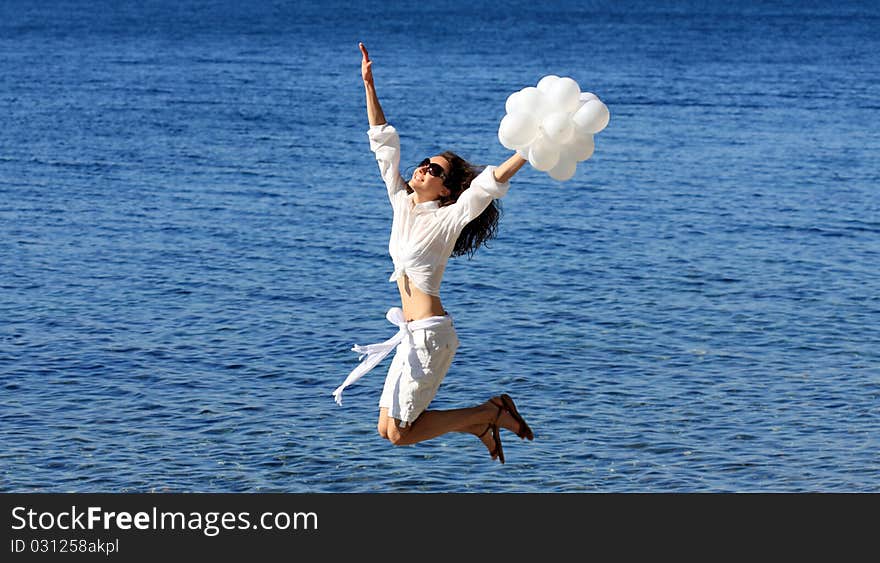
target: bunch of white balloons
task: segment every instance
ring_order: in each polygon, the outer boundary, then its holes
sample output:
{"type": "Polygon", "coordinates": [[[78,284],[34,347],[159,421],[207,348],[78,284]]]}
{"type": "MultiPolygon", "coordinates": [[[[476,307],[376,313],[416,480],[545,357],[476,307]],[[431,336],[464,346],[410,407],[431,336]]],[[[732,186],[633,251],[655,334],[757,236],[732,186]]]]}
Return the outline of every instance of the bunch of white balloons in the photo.
{"type": "Polygon", "coordinates": [[[574,175],[577,163],[589,159],[595,150],[594,135],[606,127],[610,118],[608,108],[595,94],[581,91],[577,82],[571,78],[549,75],[542,78],[535,87],[530,86],[510,95],[505,104],[506,114],[500,124],[498,134],[500,142],[508,149],[515,150],[537,170],[547,172],[554,180],[567,181],[574,175]]]}

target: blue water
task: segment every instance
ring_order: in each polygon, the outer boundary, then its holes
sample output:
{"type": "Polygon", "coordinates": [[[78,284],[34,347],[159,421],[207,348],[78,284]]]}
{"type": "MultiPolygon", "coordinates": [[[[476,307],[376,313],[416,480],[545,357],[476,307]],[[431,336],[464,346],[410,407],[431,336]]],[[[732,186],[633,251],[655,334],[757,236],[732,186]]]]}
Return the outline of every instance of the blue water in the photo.
{"type": "Polygon", "coordinates": [[[562,2],[537,6],[530,0],[420,3],[278,2],[6,2],[0,4],[0,468],[1,491],[274,491],[301,492],[443,491],[880,491],[880,34],[880,6],[875,2],[562,2]],[[471,406],[503,391],[513,395],[537,434],[533,443],[505,434],[506,466],[493,462],[474,437],[455,433],[413,447],[393,448],[376,435],[376,405],[389,360],[348,391],[343,409],[329,395],[358,361],[349,346],[384,340],[394,332],[383,313],[398,302],[386,246],[391,214],[367,140],[358,41],[369,47],[385,115],[401,130],[405,165],[448,147],[479,163],[500,163],[508,154],[495,137],[507,95],[551,73],[570,76],[607,102],[613,116],[592,157],[567,184],[525,167],[505,199],[499,239],[474,258],[451,261],[443,287],[444,305],[454,315],[462,345],[434,407],[471,406]]]}

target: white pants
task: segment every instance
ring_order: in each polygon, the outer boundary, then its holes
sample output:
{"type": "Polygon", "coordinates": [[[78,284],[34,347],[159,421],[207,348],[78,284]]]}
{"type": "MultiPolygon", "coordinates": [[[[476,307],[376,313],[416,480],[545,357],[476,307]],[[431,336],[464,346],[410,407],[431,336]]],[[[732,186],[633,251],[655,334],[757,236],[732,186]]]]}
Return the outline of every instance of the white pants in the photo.
{"type": "Polygon", "coordinates": [[[387,376],[382,395],[379,402],[379,408],[388,408],[388,416],[399,420],[401,428],[409,425],[426,409],[436,394],[451,364],[459,344],[451,317],[447,316],[445,321],[430,327],[412,330],[413,344],[421,369],[414,369],[410,362],[414,360],[407,344],[402,343],[398,346],[387,376]]]}

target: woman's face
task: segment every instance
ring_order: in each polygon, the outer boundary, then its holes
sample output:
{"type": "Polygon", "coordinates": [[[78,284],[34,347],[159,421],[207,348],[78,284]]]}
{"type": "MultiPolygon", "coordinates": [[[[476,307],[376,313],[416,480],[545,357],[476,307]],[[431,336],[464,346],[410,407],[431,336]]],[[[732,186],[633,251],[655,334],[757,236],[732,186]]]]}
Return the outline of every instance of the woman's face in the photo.
{"type": "Polygon", "coordinates": [[[443,156],[433,156],[423,162],[415,169],[409,182],[409,186],[418,194],[419,200],[423,202],[435,200],[443,196],[449,195],[449,190],[444,186],[444,182],[450,171],[451,167],[450,163],[443,156]]]}

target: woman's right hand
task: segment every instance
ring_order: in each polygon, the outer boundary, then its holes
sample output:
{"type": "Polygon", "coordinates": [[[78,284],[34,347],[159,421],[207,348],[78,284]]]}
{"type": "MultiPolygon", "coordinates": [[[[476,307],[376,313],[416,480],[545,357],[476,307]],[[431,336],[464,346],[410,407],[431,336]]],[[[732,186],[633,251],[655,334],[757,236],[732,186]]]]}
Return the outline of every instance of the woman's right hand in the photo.
{"type": "Polygon", "coordinates": [[[361,68],[362,76],[363,81],[367,84],[372,85],[373,83],[373,79],[371,65],[372,67],[372,62],[369,57],[368,53],[363,43],[359,43],[359,47],[362,54],[361,68]]]}

